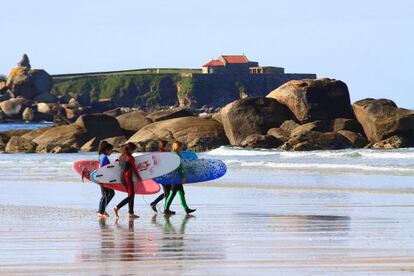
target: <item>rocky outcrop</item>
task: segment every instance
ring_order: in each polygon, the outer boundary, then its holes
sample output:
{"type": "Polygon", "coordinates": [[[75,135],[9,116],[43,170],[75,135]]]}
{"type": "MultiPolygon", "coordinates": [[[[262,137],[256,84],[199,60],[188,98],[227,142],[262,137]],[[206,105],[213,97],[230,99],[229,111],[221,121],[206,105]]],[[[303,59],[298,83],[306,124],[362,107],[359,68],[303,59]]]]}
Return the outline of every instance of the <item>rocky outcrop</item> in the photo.
{"type": "Polygon", "coordinates": [[[193,116],[194,114],[186,108],[181,107],[179,108],[175,108],[164,110],[158,111],[147,115],[147,118],[154,122],[176,118],[184,117],[193,116]]]}
{"type": "Polygon", "coordinates": [[[49,93],[52,87],[53,83],[52,78],[46,71],[39,69],[30,69],[26,67],[16,67],[11,70],[7,79],[6,85],[11,92],[14,97],[22,97],[28,99],[32,99],[44,93],[49,93]]]}
{"type": "Polygon", "coordinates": [[[50,103],[56,103],[58,102],[58,98],[55,96],[47,92],[45,93],[43,93],[35,97],[34,97],[33,101],[37,102],[50,103]]]}
{"type": "Polygon", "coordinates": [[[291,131],[290,135],[293,136],[302,134],[310,131],[327,132],[337,132],[341,130],[345,130],[363,134],[363,130],[360,124],[356,121],[352,119],[338,118],[339,119],[332,120],[316,121],[308,123],[298,126],[291,131]]]}
{"type": "Polygon", "coordinates": [[[344,82],[331,79],[318,79],[316,80],[307,79],[303,80],[294,80],[288,82],[271,92],[267,97],[275,99],[289,108],[295,116],[297,120],[303,123],[318,120],[332,120],[336,118],[353,118],[352,110],[350,100],[349,92],[347,86],[344,82]]]}
{"type": "Polygon", "coordinates": [[[109,143],[114,146],[114,151],[120,151],[121,146],[125,144],[127,140],[128,139],[124,136],[115,136],[117,137],[113,137],[102,139],[97,138],[99,137],[95,137],[85,143],[80,149],[80,151],[86,152],[97,151],[100,143],[103,139],[109,143]]]}
{"type": "Polygon", "coordinates": [[[3,113],[9,118],[17,119],[21,118],[21,116],[24,110],[27,105],[27,100],[23,98],[13,98],[8,100],[7,100],[0,103],[0,108],[3,113]]]}
{"type": "Polygon", "coordinates": [[[122,136],[123,134],[122,130],[117,119],[113,117],[103,114],[89,114],[87,115],[83,115],[78,118],[74,124],[84,129],[89,133],[94,136],[100,139],[117,136],[122,136]]]}
{"type": "Polygon", "coordinates": [[[333,132],[322,133],[322,132],[311,131],[291,138],[285,143],[279,149],[286,150],[302,151],[317,150],[333,150],[351,148],[352,146],[349,140],[339,133],[333,132]]]}
{"type": "Polygon", "coordinates": [[[402,136],[396,135],[395,135],[388,138],[373,144],[371,147],[375,149],[396,149],[400,148],[413,147],[414,145],[413,140],[402,136]]]}
{"type": "Polygon", "coordinates": [[[355,102],[353,105],[354,112],[357,119],[362,126],[366,135],[371,143],[376,143],[395,135],[401,136],[414,142],[414,111],[409,110],[397,107],[397,106],[393,101],[385,99],[365,99],[355,102]]]}
{"type": "Polygon", "coordinates": [[[221,120],[227,136],[232,145],[240,145],[246,137],[252,134],[266,134],[269,129],[272,128],[279,127],[284,121],[292,119],[292,114],[286,107],[274,99],[262,97],[254,97],[252,98],[247,98],[238,100],[224,107],[220,112],[221,120]]]}
{"type": "Polygon", "coordinates": [[[339,134],[343,136],[348,140],[352,147],[353,148],[362,148],[366,147],[369,143],[369,141],[360,133],[356,133],[351,131],[345,130],[339,130],[338,133],[339,134]]]}
{"type": "Polygon", "coordinates": [[[135,112],[130,112],[120,115],[116,117],[119,123],[121,128],[129,132],[136,132],[147,125],[153,122],[152,121],[146,117],[147,113],[140,111],[133,111],[135,112]]]}
{"type": "Polygon", "coordinates": [[[259,148],[274,149],[278,147],[283,144],[283,141],[278,139],[271,135],[252,134],[248,136],[247,136],[241,144],[242,147],[251,148],[259,148]]]}
{"type": "Polygon", "coordinates": [[[49,127],[45,127],[32,130],[25,133],[21,136],[21,137],[31,141],[35,139],[41,135],[48,130],[54,127],[55,126],[47,126],[49,127]]]}
{"type": "Polygon", "coordinates": [[[74,124],[69,125],[65,125],[57,126],[52,127],[44,132],[32,141],[39,145],[38,152],[46,148],[51,150],[54,147],[58,145],[64,145],[68,147],[79,148],[84,144],[90,139],[92,138],[85,128],[79,126],[74,124]]]}
{"type": "Polygon", "coordinates": [[[171,141],[177,140],[183,142],[190,149],[198,151],[202,151],[215,148],[224,145],[228,145],[228,140],[224,132],[223,126],[215,120],[202,118],[194,116],[190,117],[187,117],[171,119],[153,123],[146,126],[133,135],[128,141],[129,142],[145,144],[153,142],[160,139],[171,141]]]}
{"type": "Polygon", "coordinates": [[[21,59],[17,64],[18,67],[24,67],[30,69],[31,67],[29,57],[28,58],[27,54],[23,54],[22,58],[21,59]]]}
{"type": "Polygon", "coordinates": [[[22,114],[22,118],[25,122],[26,121],[30,122],[34,120],[34,112],[32,108],[28,107],[26,107],[22,114]]]}
{"type": "Polygon", "coordinates": [[[5,152],[12,153],[16,153],[20,152],[29,153],[35,152],[35,151],[37,144],[31,141],[21,137],[17,136],[12,136],[14,137],[11,137],[7,144],[5,148],[5,152]]]}
{"type": "Polygon", "coordinates": [[[45,70],[41,69],[34,69],[30,70],[30,75],[32,79],[33,84],[36,91],[39,96],[38,97],[42,95],[49,94],[50,96],[49,92],[51,91],[53,85],[53,81],[52,78],[45,70]]]}

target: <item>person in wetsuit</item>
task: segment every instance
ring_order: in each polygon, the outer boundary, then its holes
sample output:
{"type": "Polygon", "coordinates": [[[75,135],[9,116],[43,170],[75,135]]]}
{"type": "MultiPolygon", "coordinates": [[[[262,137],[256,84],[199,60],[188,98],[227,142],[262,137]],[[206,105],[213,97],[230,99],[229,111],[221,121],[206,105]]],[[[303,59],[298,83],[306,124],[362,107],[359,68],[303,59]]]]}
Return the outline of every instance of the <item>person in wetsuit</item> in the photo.
{"type": "MultiPolygon", "coordinates": [[[[176,212],[170,210],[170,207],[175,196],[178,192],[181,202],[181,203],[187,214],[188,214],[192,213],[196,211],[196,209],[190,209],[187,204],[186,202],[184,189],[183,184],[187,183],[186,182],[186,179],[184,169],[181,163],[177,169],[179,174],[181,178],[181,184],[178,184],[172,185],[172,188],[169,194],[165,203],[164,214],[167,215],[174,215],[175,213],[176,212]]],[[[178,141],[175,141],[172,146],[172,151],[181,157],[180,152],[182,148],[182,143],[178,141]]]]}
{"type": "MultiPolygon", "coordinates": [[[[167,198],[171,190],[172,186],[173,185],[168,184],[166,185],[161,185],[162,189],[163,189],[163,193],[161,194],[152,202],[150,204],[151,207],[154,212],[158,212],[157,211],[156,205],[165,198],[167,198]]],[[[167,147],[168,142],[164,140],[160,140],[158,144],[159,150],[161,152],[169,152],[169,151],[167,147]]]]}
{"type": "MultiPolygon", "coordinates": [[[[109,215],[105,210],[107,206],[114,196],[115,194],[114,190],[111,189],[100,185],[102,195],[99,204],[99,208],[97,214],[98,218],[105,218],[109,217],[109,215]]],[[[102,167],[110,163],[108,156],[112,153],[113,147],[111,144],[106,141],[101,141],[98,148],[99,158],[99,167],[102,167]]]]}
{"type": "Polygon", "coordinates": [[[117,205],[114,209],[115,216],[118,218],[119,217],[118,212],[122,207],[128,204],[128,211],[130,220],[132,219],[140,217],[134,214],[134,205],[135,193],[134,188],[133,175],[135,175],[138,181],[142,181],[142,180],[135,165],[135,160],[131,153],[136,150],[137,146],[130,142],[123,146],[121,150],[121,154],[119,158],[119,164],[121,168],[121,182],[127,189],[128,196],[117,205]]]}

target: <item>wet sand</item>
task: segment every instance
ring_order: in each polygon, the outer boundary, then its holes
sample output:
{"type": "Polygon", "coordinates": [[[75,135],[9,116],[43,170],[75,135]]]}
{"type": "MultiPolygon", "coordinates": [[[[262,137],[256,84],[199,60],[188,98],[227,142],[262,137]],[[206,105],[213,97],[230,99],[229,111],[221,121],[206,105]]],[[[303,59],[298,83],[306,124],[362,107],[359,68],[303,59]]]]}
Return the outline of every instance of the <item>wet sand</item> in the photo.
{"type": "MultiPolygon", "coordinates": [[[[169,218],[153,213],[139,195],[136,199],[136,211],[142,218],[129,222],[124,209],[118,222],[111,216],[107,221],[98,221],[95,216],[96,205],[99,197],[99,189],[91,185],[68,182],[55,185],[51,183],[38,183],[37,185],[15,182],[13,188],[0,181],[0,275],[22,274],[39,275],[51,274],[102,275],[118,274],[131,275],[247,275],[306,274],[327,275],[347,273],[366,274],[402,274],[414,271],[414,195],[401,193],[389,194],[377,193],[306,191],[296,190],[220,188],[218,183],[207,186],[188,186],[186,192],[190,206],[198,209],[194,216],[186,216],[178,203],[173,208],[178,214],[169,218]]],[[[123,198],[118,192],[111,206],[123,198]]],[[[154,196],[147,196],[145,200],[150,201],[154,196]]]]}

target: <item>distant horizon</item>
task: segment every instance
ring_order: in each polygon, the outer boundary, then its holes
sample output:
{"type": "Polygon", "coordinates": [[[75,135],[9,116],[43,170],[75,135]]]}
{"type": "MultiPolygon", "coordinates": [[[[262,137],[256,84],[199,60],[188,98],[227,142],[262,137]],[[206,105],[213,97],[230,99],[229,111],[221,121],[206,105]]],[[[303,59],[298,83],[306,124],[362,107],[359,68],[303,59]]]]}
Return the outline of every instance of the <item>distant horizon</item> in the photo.
{"type": "Polygon", "coordinates": [[[271,65],[285,68],[287,73],[311,73],[344,81],[348,85],[352,101],[367,98],[391,98],[401,107],[414,106],[410,82],[414,75],[412,68],[414,61],[414,39],[411,34],[414,27],[414,2],[407,0],[394,1],[378,0],[335,2],[317,0],[288,2],[284,1],[259,0],[252,3],[233,0],[201,2],[187,0],[140,2],[125,0],[121,4],[107,1],[89,0],[58,1],[45,0],[40,3],[26,0],[16,2],[6,2],[2,4],[4,12],[0,19],[4,38],[0,55],[0,74],[7,75],[20,59],[23,53],[27,53],[33,68],[43,68],[52,75],[131,70],[142,68],[200,68],[206,62],[223,54],[243,54],[264,66],[271,65]]]}

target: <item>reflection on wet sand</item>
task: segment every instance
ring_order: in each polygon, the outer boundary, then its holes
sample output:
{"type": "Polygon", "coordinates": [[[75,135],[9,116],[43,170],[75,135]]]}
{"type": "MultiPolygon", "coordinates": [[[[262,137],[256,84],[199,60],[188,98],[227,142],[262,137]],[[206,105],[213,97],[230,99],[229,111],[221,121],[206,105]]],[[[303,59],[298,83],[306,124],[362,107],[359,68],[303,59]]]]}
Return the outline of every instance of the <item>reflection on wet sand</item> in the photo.
{"type": "Polygon", "coordinates": [[[141,261],[157,259],[188,260],[195,259],[199,260],[206,259],[214,259],[221,258],[222,256],[220,247],[216,246],[200,251],[199,239],[186,239],[185,231],[187,223],[196,217],[188,215],[184,216],[178,226],[173,225],[170,217],[155,214],[151,219],[151,227],[146,227],[142,228],[142,223],[138,220],[129,220],[126,226],[120,223],[116,220],[112,225],[106,220],[102,219],[98,221],[100,230],[96,238],[101,241],[97,250],[86,249],[81,253],[80,261],[85,262],[133,261],[141,261]],[[140,228],[135,229],[135,224],[139,224],[140,228]]]}

